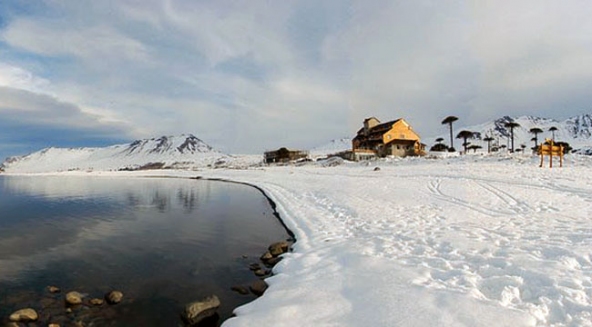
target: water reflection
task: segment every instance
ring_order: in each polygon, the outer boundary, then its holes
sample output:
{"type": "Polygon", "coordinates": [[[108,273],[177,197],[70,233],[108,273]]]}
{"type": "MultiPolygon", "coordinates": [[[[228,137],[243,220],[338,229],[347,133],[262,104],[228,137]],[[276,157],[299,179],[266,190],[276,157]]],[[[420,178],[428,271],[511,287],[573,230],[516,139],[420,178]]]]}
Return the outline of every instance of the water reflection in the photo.
{"type": "MultiPolygon", "coordinates": [[[[221,312],[222,317],[229,316],[232,308],[251,299],[238,296],[228,290],[231,285],[249,281],[252,277],[245,267],[259,256],[266,245],[287,236],[280,223],[273,218],[271,208],[259,192],[247,186],[219,182],[178,179],[146,179],[67,177],[13,177],[1,176],[0,181],[0,289],[22,294],[32,291],[40,296],[45,286],[55,284],[63,288],[98,294],[108,289],[119,288],[135,300],[122,306],[130,315],[150,316],[151,312],[170,312],[169,322],[178,318],[178,310],[185,303],[214,292],[224,299],[225,305],[221,312]],[[169,307],[162,308],[163,303],[169,303],[169,307]]],[[[17,305],[8,294],[0,295],[0,315],[4,316],[17,305]]],[[[161,325],[172,325],[154,317],[161,325]]]]}
{"type": "Polygon", "coordinates": [[[212,195],[211,182],[205,181],[197,184],[195,180],[177,179],[169,179],[147,178],[141,179],[98,177],[38,176],[3,176],[0,187],[12,193],[44,198],[48,200],[55,199],[62,201],[91,198],[95,200],[105,198],[113,199],[126,198],[129,205],[153,205],[165,211],[169,206],[182,206],[190,212],[197,206],[198,194],[206,200],[212,195]],[[176,194],[176,202],[172,202],[172,194],[176,194]]]}

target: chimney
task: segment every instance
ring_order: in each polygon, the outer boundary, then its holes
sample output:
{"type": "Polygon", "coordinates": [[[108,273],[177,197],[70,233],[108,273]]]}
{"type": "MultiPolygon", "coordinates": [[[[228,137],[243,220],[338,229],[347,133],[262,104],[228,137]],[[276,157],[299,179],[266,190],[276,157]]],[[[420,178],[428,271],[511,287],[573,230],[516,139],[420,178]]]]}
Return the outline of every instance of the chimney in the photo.
{"type": "Polygon", "coordinates": [[[376,126],[380,123],[375,117],[371,117],[364,120],[364,135],[368,135],[370,129],[376,126]]]}

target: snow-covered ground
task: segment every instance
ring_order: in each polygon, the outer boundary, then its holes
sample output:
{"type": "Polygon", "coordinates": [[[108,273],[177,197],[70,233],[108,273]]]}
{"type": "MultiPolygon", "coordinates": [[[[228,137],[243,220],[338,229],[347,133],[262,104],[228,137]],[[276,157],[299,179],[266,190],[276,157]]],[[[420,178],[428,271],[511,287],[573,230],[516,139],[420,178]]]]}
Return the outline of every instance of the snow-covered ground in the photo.
{"type": "Polygon", "coordinates": [[[245,169],[213,169],[197,171],[92,172],[97,175],[106,174],[201,176],[205,178],[220,178],[258,185],[278,206],[278,211],[297,239],[293,249],[274,269],[275,275],[266,280],[270,286],[264,296],[235,310],[237,316],[226,321],[224,327],[249,326],[592,326],[592,157],[569,155],[563,168],[538,168],[538,158],[517,154],[513,156],[468,156],[439,159],[414,158],[372,162],[368,164],[348,163],[332,167],[316,164],[245,169]]]}

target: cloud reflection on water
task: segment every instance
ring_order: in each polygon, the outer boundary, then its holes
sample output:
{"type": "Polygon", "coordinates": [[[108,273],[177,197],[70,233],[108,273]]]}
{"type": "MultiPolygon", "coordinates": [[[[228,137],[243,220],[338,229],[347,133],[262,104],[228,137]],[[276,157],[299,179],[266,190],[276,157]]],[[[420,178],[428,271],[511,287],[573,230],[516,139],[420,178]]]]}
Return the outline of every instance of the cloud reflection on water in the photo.
{"type": "MultiPolygon", "coordinates": [[[[63,260],[84,260],[100,248],[104,253],[113,252],[120,257],[133,257],[143,251],[158,252],[176,242],[199,245],[215,242],[221,235],[232,234],[235,227],[249,235],[249,223],[238,221],[229,224],[228,219],[239,219],[241,208],[258,207],[264,204],[261,194],[249,187],[227,183],[178,179],[77,177],[47,176],[21,177],[3,176],[0,180],[0,192],[9,193],[19,198],[28,198],[33,208],[22,207],[14,210],[30,210],[30,214],[21,220],[0,229],[0,280],[14,280],[29,271],[40,271],[52,263],[63,260]],[[245,194],[238,196],[228,194],[237,189],[245,194]],[[235,211],[224,213],[217,212],[224,207],[235,211]]],[[[220,245],[220,251],[241,251],[240,247],[234,249],[232,245],[220,245]]],[[[261,213],[270,208],[253,209],[261,213]]],[[[11,206],[2,204],[0,211],[11,206]]],[[[7,223],[0,217],[0,226],[7,223]]]]}

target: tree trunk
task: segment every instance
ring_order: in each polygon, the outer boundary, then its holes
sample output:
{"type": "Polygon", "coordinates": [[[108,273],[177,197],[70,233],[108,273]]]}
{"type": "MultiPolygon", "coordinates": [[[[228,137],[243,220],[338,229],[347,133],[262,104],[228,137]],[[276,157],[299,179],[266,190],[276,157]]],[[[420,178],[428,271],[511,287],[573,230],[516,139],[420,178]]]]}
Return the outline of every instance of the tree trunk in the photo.
{"type": "Polygon", "coordinates": [[[449,123],[450,135],[450,142],[451,140],[450,144],[451,148],[454,148],[453,143],[453,135],[452,122],[449,123]]]}

